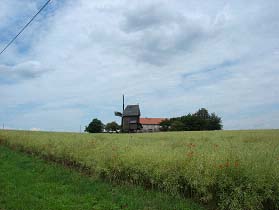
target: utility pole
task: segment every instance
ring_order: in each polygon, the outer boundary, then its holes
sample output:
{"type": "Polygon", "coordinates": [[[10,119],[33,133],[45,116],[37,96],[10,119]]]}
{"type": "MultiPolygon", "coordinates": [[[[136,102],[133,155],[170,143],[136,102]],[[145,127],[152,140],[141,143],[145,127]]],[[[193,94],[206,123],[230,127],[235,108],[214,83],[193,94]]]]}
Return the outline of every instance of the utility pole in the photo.
{"type": "Polygon", "coordinates": [[[81,124],[80,126],[80,134],[81,132],[81,124]]]}
{"type": "Polygon", "coordinates": [[[123,133],[123,119],[125,104],[125,97],[123,93],[123,106],[122,111],[121,124],[121,130],[123,133]]]}
{"type": "Polygon", "coordinates": [[[125,103],[124,99],[125,101],[124,95],[123,93],[123,113],[124,111],[124,101],[125,103]]]}
{"type": "Polygon", "coordinates": [[[3,131],[5,129],[4,122],[3,124],[3,131]]]}

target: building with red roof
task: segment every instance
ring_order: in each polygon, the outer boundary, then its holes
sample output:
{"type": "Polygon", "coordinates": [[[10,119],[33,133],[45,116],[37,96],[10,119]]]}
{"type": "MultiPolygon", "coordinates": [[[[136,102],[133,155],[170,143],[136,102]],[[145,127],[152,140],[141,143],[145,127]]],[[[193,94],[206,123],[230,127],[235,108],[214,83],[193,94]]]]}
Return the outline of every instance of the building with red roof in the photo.
{"type": "Polygon", "coordinates": [[[165,120],[167,119],[165,118],[140,118],[140,123],[142,126],[142,131],[145,132],[156,132],[160,131],[160,123],[165,120]]]}

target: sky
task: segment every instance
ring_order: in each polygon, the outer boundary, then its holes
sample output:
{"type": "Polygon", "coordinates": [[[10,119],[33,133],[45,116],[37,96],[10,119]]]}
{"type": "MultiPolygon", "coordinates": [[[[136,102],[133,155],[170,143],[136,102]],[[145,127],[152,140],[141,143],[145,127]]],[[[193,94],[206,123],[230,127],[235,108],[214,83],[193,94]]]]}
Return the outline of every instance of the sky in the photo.
{"type": "MultiPolygon", "coordinates": [[[[74,131],[78,132],[94,118],[98,118],[104,122],[119,121],[114,115],[114,111],[122,111],[122,94],[125,94],[126,104],[140,104],[142,117],[175,117],[194,112],[203,107],[216,114],[222,118],[224,129],[279,129],[279,0],[236,0],[232,1],[226,0],[136,0],[132,1],[124,0],[52,0],[48,6],[26,30],[0,57],[0,124],[4,124],[5,128],[14,129],[59,131],[74,131]]],[[[0,48],[2,49],[44,4],[46,0],[0,0],[0,48]]]]}

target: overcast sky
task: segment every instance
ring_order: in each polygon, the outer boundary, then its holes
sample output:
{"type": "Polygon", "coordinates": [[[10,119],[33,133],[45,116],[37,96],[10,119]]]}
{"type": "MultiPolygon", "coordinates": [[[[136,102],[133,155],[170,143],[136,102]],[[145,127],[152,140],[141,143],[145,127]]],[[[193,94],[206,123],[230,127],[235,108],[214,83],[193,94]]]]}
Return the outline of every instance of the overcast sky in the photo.
{"type": "MultiPolygon", "coordinates": [[[[118,119],[114,115],[114,111],[122,111],[122,93],[126,94],[126,104],[140,104],[142,117],[172,117],[194,112],[200,108],[204,107],[222,117],[224,129],[246,129],[279,128],[279,0],[208,0],[142,0],[138,1],[118,0],[66,0],[53,0],[46,9],[5,53],[0,56],[0,124],[5,123],[6,128],[21,129],[34,129],[64,131],[79,131],[79,125],[83,127],[94,118],[100,118],[104,123],[118,119]]],[[[1,50],[10,40],[39,9],[46,0],[0,0],[0,44],[1,50]]]]}

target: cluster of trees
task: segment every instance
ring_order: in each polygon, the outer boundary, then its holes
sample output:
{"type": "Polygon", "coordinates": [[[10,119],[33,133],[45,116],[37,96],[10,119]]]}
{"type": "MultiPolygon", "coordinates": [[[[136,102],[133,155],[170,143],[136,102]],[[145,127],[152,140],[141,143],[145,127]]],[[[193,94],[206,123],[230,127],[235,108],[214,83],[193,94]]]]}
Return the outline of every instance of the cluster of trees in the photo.
{"type": "Polygon", "coordinates": [[[118,125],[115,121],[108,123],[105,126],[102,122],[102,121],[96,118],[89,123],[89,125],[85,127],[85,132],[94,133],[100,133],[104,131],[105,130],[107,132],[118,132],[120,129],[120,125],[118,125]]]}
{"type": "MultiPolygon", "coordinates": [[[[222,125],[222,121],[220,117],[219,117],[214,113],[209,114],[208,110],[204,108],[202,108],[193,114],[189,114],[184,116],[173,118],[168,119],[160,123],[161,129],[161,131],[193,131],[214,130],[221,130],[223,126],[222,125]]],[[[107,132],[118,132],[121,130],[121,126],[116,123],[115,121],[108,123],[105,126],[100,119],[94,118],[89,124],[89,125],[85,127],[85,132],[94,133],[99,133],[104,132],[104,130],[107,132]]]]}
{"type": "Polygon", "coordinates": [[[204,108],[200,108],[196,113],[174,118],[168,119],[160,123],[161,129],[163,131],[192,131],[213,130],[221,130],[223,126],[222,125],[222,121],[220,117],[219,117],[214,113],[209,114],[208,110],[204,108]]]}

